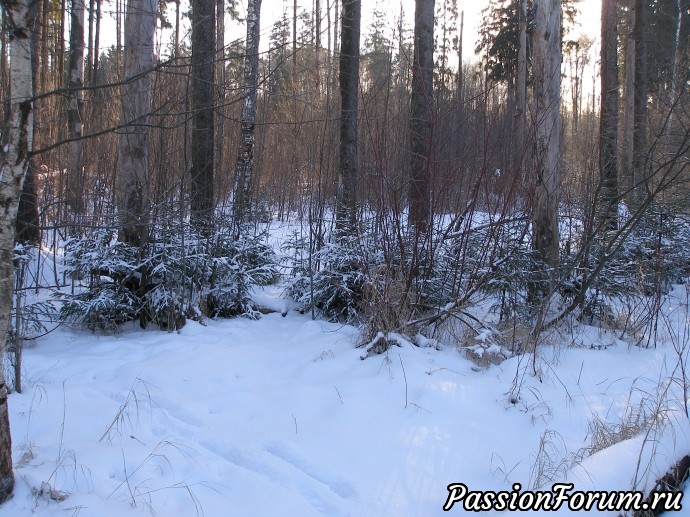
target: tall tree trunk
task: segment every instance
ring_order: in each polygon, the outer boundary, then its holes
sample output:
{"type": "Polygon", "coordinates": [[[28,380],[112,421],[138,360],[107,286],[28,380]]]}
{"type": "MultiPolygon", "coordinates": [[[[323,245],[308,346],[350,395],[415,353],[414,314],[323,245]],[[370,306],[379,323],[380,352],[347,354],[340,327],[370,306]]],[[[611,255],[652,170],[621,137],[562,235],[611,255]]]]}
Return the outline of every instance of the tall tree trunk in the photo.
{"type": "MultiPolygon", "coordinates": [[[[677,13],[673,52],[670,94],[670,104],[673,105],[676,101],[676,97],[678,77],[678,70],[682,59],[680,46],[683,21],[683,8],[681,0],[676,0],[677,13]]],[[[669,115],[669,121],[667,127],[668,141],[669,145],[673,143],[674,121],[674,111],[672,110],[669,115]]]]}
{"type": "Polygon", "coordinates": [[[297,42],[297,12],[298,4],[297,0],[294,0],[293,7],[293,35],[292,33],[293,39],[292,57],[293,71],[293,75],[296,70],[296,64],[297,42]]]}
{"type": "Polygon", "coordinates": [[[344,233],[353,230],[356,224],[357,200],[356,196],[358,171],[357,150],[358,139],[357,133],[360,51],[361,0],[343,0],[342,13],[341,42],[339,68],[339,78],[341,97],[340,137],[339,156],[339,174],[336,204],[336,224],[338,229],[344,233]]]}
{"type": "Polygon", "coordinates": [[[49,50],[50,46],[49,35],[49,29],[50,25],[49,18],[49,14],[51,11],[51,1],[44,0],[42,4],[40,19],[41,26],[40,45],[41,43],[40,56],[40,65],[38,69],[40,75],[39,81],[36,87],[40,93],[46,92],[46,80],[55,70],[55,62],[51,63],[49,59],[49,50]]]}
{"type": "Polygon", "coordinates": [[[83,92],[84,66],[84,15],[85,9],[84,0],[72,0],[70,18],[70,44],[67,85],[68,91],[68,136],[70,140],[68,147],[67,197],[67,204],[75,215],[83,215],[84,209],[83,157],[83,144],[81,140],[83,125],[83,92]]]}
{"type": "Polygon", "coordinates": [[[58,27],[55,36],[57,45],[56,55],[58,63],[57,70],[57,79],[54,84],[61,84],[64,76],[65,48],[65,40],[64,36],[65,26],[65,21],[67,17],[66,0],[60,0],[60,13],[58,27]]]}
{"type": "Polygon", "coordinates": [[[411,158],[409,203],[410,225],[419,231],[424,232],[429,221],[430,209],[431,160],[432,142],[433,92],[434,0],[416,0],[415,7],[413,73],[411,95],[410,134],[411,158]]]}
{"type": "Polygon", "coordinates": [[[89,0],[88,15],[88,33],[87,56],[87,60],[85,76],[86,84],[91,85],[93,80],[93,66],[94,52],[93,54],[94,28],[95,0],[89,0]]]}
{"type": "Polygon", "coordinates": [[[335,7],[334,18],[335,22],[333,25],[334,35],[333,39],[334,49],[334,55],[337,55],[340,51],[339,44],[340,40],[339,38],[338,29],[340,25],[338,22],[339,18],[339,0],[334,0],[334,9],[335,7]]]}
{"type": "Polygon", "coordinates": [[[627,0],[626,33],[623,38],[624,46],[624,78],[622,120],[620,131],[620,147],[619,174],[628,204],[634,202],[633,190],[633,156],[634,112],[635,56],[635,43],[633,38],[634,14],[634,0],[627,0]]]}
{"type": "Polygon", "coordinates": [[[233,204],[235,238],[240,239],[243,224],[248,218],[251,208],[251,190],[253,178],[253,172],[258,80],[258,62],[260,31],[260,18],[261,0],[248,0],[246,50],[243,78],[244,100],[241,118],[240,138],[238,151],[234,192],[234,206],[233,204]]]}
{"type": "Polygon", "coordinates": [[[320,0],[315,0],[315,5],[314,9],[315,13],[315,47],[316,81],[316,90],[317,94],[320,93],[320,80],[321,74],[320,65],[321,43],[321,11],[320,0]]]}
{"type": "Polygon", "coordinates": [[[180,13],[181,15],[180,6],[180,0],[175,0],[175,17],[174,40],[174,56],[177,57],[179,56],[180,32],[180,13]]]}
{"type": "Polygon", "coordinates": [[[527,103],[527,27],[526,4],[527,0],[518,0],[519,37],[518,60],[517,70],[515,104],[514,122],[513,126],[514,132],[513,151],[512,156],[513,167],[518,171],[522,170],[523,158],[525,151],[525,135],[527,103]]]}
{"type": "Polygon", "coordinates": [[[115,0],[116,41],[116,66],[117,76],[120,80],[122,76],[122,65],[121,61],[122,41],[122,32],[123,2],[126,0],[115,0]]]}
{"type": "MultiPolygon", "coordinates": [[[[30,156],[20,197],[16,222],[16,233],[15,238],[16,242],[39,244],[40,240],[38,205],[37,196],[35,159],[30,156]]],[[[31,65],[33,94],[36,95],[38,73],[39,69],[39,42],[40,38],[39,25],[39,14],[42,10],[43,0],[36,0],[34,6],[36,14],[34,21],[34,28],[31,34],[31,65]]],[[[38,125],[38,116],[34,110],[33,136],[31,140],[35,142],[35,130],[38,125]]]]}
{"type": "Polygon", "coordinates": [[[96,0],[95,30],[95,33],[93,47],[93,63],[92,80],[93,84],[98,84],[99,55],[100,47],[101,10],[101,4],[102,0],[96,0]]]}
{"type": "MultiPolygon", "coordinates": [[[[2,181],[0,181],[0,204],[3,208],[0,219],[0,343],[5,344],[12,310],[13,282],[13,256],[15,233],[15,221],[23,182],[33,142],[33,108],[31,99],[33,95],[31,56],[31,31],[33,30],[37,4],[36,0],[8,0],[4,2],[5,12],[10,18],[12,29],[10,45],[10,88],[11,92],[9,138],[6,155],[2,156],[2,181]]],[[[14,482],[10,425],[8,413],[8,392],[4,372],[4,368],[0,368],[0,503],[12,497],[14,482]]],[[[4,351],[5,346],[0,346],[0,365],[4,351]]]]}
{"type": "Polygon", "coordinates": [[[634,205],[639,204],[647,193],[648,183],[646,167],[647,159],[647,118],[648,84],[647,46],[646,42],[647,32],[647,5],[646,0],[634,0],[634,20],[633,37],[635,45],[634,92],[634,116],[632,162],[633,173],[634,205]]]}
{"type": "MultiPolygon", "coordinates": [[[[464,86],[463,55],[463,46],[464,24],[464,9],[460,14],[460,27],[459,32],[458,55],[458,64],[457,87],[457,99],[461,104],[464,100],[463,90],[464,86]]],[[[402,34],[400,36],[402,39],[402,34]]]]}
{"type": "Polygon", "coordinates": [[[602,206],[604,214],[604,221],[607,229],[616,230],[617,224],[618,183],[617,178],[617,133],[618,111],[618,74],[617,59],[616,0],[602,0],[601,37],[601,101],[599,147],[599,159],[602,189],[602,206]]]}
{"type": "Polygon", "coordinates": [[[124,62],[124,83],[121,88],[122,106],[122,123],[127,125],[120,133],[117,166],[117,189],[116,196],[119,214],[120,232],[120,240],[135,245],[141,244],[145,238],[148,223],[147,210],[149,179],[149,147],[150,135],[149,122],[151,101],[150,96],[151,80],[149,72],[153,69],[153,51],[157,6],[157,0],[129,0],[125,21],[124,62]]]}
{"type": "MultiPolygon", "coordinates": [[[[10,93],[9,54],[9,21],[6,14],[2,12],[2,24],[0,28],[1,45],[0,50],[0,96],[2,99],[2,118],[0,122],[3,128],[9,127],[10,109],[11,100],[10,93]]],[[[0,146],[4,147],[7,142],[8,136],[7,131],[0,135],[0,146]]]]}
{"type": "Polygon", "coordinates": [[[210,232],[213,208],[214,133],[214,92],[215,18],[215,4],[213,0],[192,0],[192,49],[191,88],[192,114],[193,122],[191,136],[191,222],[206,235],[210,232]]]}
{"type": "Polygon", "coordinates": [[[560,150],[561,130],[560,103],[561,63],[561,0],[535,0],[535,26],[532,34],[533,48],[532,64],[534,92],[533,97],[536,125],[535,174],[535,204],[533,208],[532,229],[532,245],[544,262],[555,268],[559,257],[558,205],[561,186],[560,150]]]}
{"type": "Polygon", "coordinates": [[[219,172],[227,170],[224,161],[225,155],[224,151],[225,147],[224,143],[225,127],[225,99],[226,79],[225,56],[225,0],[216,0],[216,41],[215,39],[216,51],[215,58],[219,64],[215,68],[215,76],[216,96],[219,116],[214,119],[214,132],[215,130],[214,143],[215,147],[214,152],[214,170],[219,172]]]}

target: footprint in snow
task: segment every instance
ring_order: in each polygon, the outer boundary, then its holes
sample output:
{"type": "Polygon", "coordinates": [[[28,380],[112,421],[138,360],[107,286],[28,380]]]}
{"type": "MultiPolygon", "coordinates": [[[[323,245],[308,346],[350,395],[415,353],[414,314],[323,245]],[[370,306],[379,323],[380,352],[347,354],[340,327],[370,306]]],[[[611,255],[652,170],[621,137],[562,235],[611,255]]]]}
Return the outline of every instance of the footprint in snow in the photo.
{"type": "Polygon", "coordinates": [[[266,452],[287,463],[307,476],[315,480],[324,485],[335,494],[344,499],[352,497],[356,495],[355,491],[348,481],[299,455],[289,444],[282,442],[275,442],[268,444],[265,448],[266,452]]]}
{"type": "MultiPolygon", "coordinates": [[[[239,467],[262,477],[268,478],[272,482],[279,486],[292,490],[296,489],[319,513],[326,515],[344,515],[343,511],[333,499],[333,495],[343,496],[337,492],[342,492],[341,487],[335,487],[306,472],[302,468],[296,467],[293,461],[286,460],[280,456],[281,444],[278,444],[276,450],[278,454],[268,450],[254,452],[240,449],[229,444],[212,443],[206,442],[201,445],[214,454],[239,467]],[[305,474],[312,480],[318,481],[318,485],[297,480],[290,472],[285,470],[285,463],[305,474]],[[276,464],[276,460],[281,461],[276,464]],[[324,491],[325,487],[329,491],[324,491]]],[[[354,491],[346,484],[348,488],[353,495],[354,491]]]]}

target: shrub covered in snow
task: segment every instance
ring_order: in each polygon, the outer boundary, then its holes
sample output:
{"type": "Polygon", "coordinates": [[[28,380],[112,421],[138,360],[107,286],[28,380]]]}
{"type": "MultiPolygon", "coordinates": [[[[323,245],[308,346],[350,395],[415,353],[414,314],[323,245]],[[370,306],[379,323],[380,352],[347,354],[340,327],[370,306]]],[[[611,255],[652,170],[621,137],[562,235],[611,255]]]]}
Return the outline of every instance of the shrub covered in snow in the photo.
{"type": "Polygon", "coordinates": [[[581,293],[582,285],[587,281],[589,285],[581,300],[581,315],[591,323],[608,324],[615,320],[614,307],[618,301],[649,297],[669,293],[671,285],[684,282],[690,270],[690,220],[687,216],[675,214],[657,205],[652,205],[619,248],[611,248],[610,243],[611,236],[607,234],[595,236],[586,256],[576,250],[561,259],[562,278],[561,283],[561,293],[568,302],[581,293]]]}
{"type": "Polygon", "coordinates": [[[122,323],[138,318],[144,327],[149,320],[161,328],[172,330],[182,327],[188,317],[241,315],[256,318],[259,314],[250,297],[252,286],[267,284],[277,279],[276,256],[260,234],[234,240],[229,233],[219,229],[211,238],[203,237],[190,226],[175,226],[163,225],[155,228],[149,241],[140,250],[117,241],[113,232],[98,230],[81,238],[72,239],[67,243],[65,261],[67,270],[74,277],[85,281],[71,293],[61,292],[57,296],[62,302],[61,315],[64,320],[94,329],[112,330],[122,323]]]}
{"type": "Polygon", "coordinates": [[[299,263],[288,283],[287,294],[299,304],[302,311],[309,311],[313,305],[323,316],[332,321],[344,321],[351,322],[356,319],[361,309],[365,285],[369,282],[371,269],[381,262],[381,254],[377,251],[373,241],[367,236],[350,235],[327,243],[313,254],[311,261],[313,269],[309,272],[308,261],[303,260],[306,243],[295,240],[292,245],[295,252],[295,257],[299,257],[299,263]]]}

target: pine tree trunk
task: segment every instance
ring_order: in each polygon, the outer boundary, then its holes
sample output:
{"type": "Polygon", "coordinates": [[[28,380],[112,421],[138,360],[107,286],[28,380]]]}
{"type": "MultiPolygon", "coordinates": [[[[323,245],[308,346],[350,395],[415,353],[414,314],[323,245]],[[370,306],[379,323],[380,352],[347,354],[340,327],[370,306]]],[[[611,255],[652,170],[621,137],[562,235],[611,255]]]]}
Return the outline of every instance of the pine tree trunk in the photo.
{"type": "Polygon", "coordinates": [[[214,65],[216,24],[215,19],[215,2],[211,0],[192,0],[192,51],[191,84],[192,128],[191,137],[191,208],[191,222],[204,234],[209,234],[213,213],[214,131],[214,65]]]}
{"type": "Polygon", "coordinates": [[[121,122],[128,125],[121,131],[119,144],[117,164],[117,189],[116,196],[119,214],[120,232],[120,240],[137,246],[144,240],[147,229],[147,204],[149,180],[149,152],[150,130],[148,126],[151,102],[150,97],[151,80],[149,72],[153,69],[153,47],[157,8],[157,0],[129,0],[125,21],[124,62],[124,83],[121,88],[122,106],[121,122]]]}
{"type": "Polygon", "coordinates": [[[410,209],[410,226],[423,233],[429,223],[430,207],[431,158],[432,140],[433,93],[434,0],[416,0],[415,7],[413,73],[411,96],[410,135],[411,157],[409,203],[410,209]]]}
{"type": "Polygon", "coordinates": [[[614,231],[617,227],[617,204],[618,200],[617,159],[618,86],[616,11],[615,0],[602,0],[601,41],[601,101],[599,146],[600,168],[602,187],[602,206],[606,228],[614,231]]]}
{"type": "Polygon", "coordinates": [[[534,91],[533,97],[536,126],[535,171],[535,205],[533,209],[532,245],[543,262],[555,268],[559,257],[558,205],[561,186],[560,150],[561,128],[560,103],[561,61],[561,0],[536,0],[535,5],[535,26],[532,34],[533,50],[532,58],[534,91]]]}
{"type": "Polygon", "coordinates": [[[235,238],[240,239],[243,224],[249,219],[251,204],[251,192],[253,172],[258,80],[258,61],[260,30],[260,18],[261,0],[249,0],[247,12],[247,27],[246,50],[243,77],[244,100],[241,118],[240,138],[238,151],[234,192],[234,203],[233,207],[235,238]]]}
{"type": "Polygon", "coordinates": [[[70,140],[68,147],[67,197],[67,204],[75,215],[82,215],[84,211],[83,158],[83,144],[81,140],[83,124],[82,114],[83,110],[84,51],[84,19],[85,7],[84,0],[72,0],[70,14],[70,43],[67,85],[69,90],[68,97],[68,136],[70,140]]]}
{"type": "MultiPolygon", "coordinates": [[[[13,280],[13,256],[15,233],[15,222],[23,180],[27,169],[29,156],[33,143],[33,108],[31,98],[33,94],[31,58],[31,32],[34,26],[35,9],[38,3],[34,0],[10,1],[5,4],[13,29],[10,45],[10,90],[12,94],[10,110],[9,140],[2,167],[2,182],[0,182],[0,204],[3,208],[0,219],[0,343],[5,343],[12,310],[13,280]]],[[[14,486],[10,425],[8,413],[8,392],[4,372],[4,368],[0,368],[0,503],[12,497],[14,486]]],[[[5,346],[0,346],[0,364],[3,364],[2,357],[5,346]]]]}
{"type": "Polygon", "coordinates": [[[339,175],[336,202],[336,225],[339,231],[346,233],[354,229],[356,222],[358,161],[357,152],[358,137],[357,132],[359,81],[360,49],[361,0],[343,0],[339,73],[339,78],[341,97],[340,138],[339,157],[339,175]]]}

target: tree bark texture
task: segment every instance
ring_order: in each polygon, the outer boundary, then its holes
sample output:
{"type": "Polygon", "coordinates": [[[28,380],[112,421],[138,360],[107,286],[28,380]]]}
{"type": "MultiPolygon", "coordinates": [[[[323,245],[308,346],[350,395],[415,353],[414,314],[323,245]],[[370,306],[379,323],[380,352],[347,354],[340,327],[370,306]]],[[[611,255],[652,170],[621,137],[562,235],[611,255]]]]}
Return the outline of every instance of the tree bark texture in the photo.
{"type": "Polygon", "coordinates": [[[211,0],[192,0],[192,51],[191,82],[191,104],[193,121],[191,135],[191,179],[190,206],[192,223],[205,234],[209,231],[213,214],[214,130],[214,89],[215,79],[214,68],[216,23],[215,22],[215,2],[211,0]]]}
{"type": "MultiPolygon", "coordinates": [[[[0,179],[0,278],[0,343],[5,344],[11,316],[13,289],[13,264],[15,229],[15,223],[21,190],[33,142],[33,107],[31,99],[33,95],[31,56],[31,32],[34,27],[36,0],[10,0],[3,3],[11,22],[10,45],[10,116],[8,151],[3,155],[2,172],[0,179]]],[[[8,413],[8,392],[4,372],[4,368],[0,368],[0,502],[4,502],[12,496],[14,485],[10,425],[8,413]]],[[[4,351],[4,346],[0,346],[0,365],[4,351]]]]}
{"type": "Polygon", "coordinates": [[[634,127],[634,107],[635,45],[631,29],[634,25],[634,0],[627,0],[626,25],[626,33],[623,37],[624,49],[624,60],[623,75],[624,79],[623,92],[622,118],[620,132],[620,146],[619,175],[627,202],[633,202],[633,162],[632,155],[634,127]]]}
{"type": "Polygon", "coordinates": [[[147,214],[149,175],[149,147],[150,137],[149,118],[151,102],[151,81],[149,72],[153,69],[153,48],[157,6],[156,0],[129,0],[125,22],[124,61],[124,83],[121,88],[122,107],[121,120],[126,126],[121,132],[118,152],[117,171],[117,190],[116,195],[118,207],[120,228],[120,240],[137,246],[144,240],[148,223],[147,214]]]}
{"type": "MultiPolygon", "coordinates": [[[[40,236],[36,176],[35,159],[30,157],[28,162],[19,202],[15,228],[16,227],[15,242],[40,244],[40,236]]],[[[35,9],[34,28],[31,34],[31,46],[32,88],[35,96],[38,83],[39,68],[40,18],[40,14],[43,8],[43,0],[37,0],[32,7],[35,9]]],[[[31,139],[35,141],[36,128],[38,124],[36,112],[34,109],[33,131],[34,135],[31,139]]]]}
{"type": "MultiPolygon", "coordinates": [[[[225,0],[216,0],[216,36],[215,40],[216,50],[215,58],[219,61],[219,66],[214,66],[215,71],[216,105],[220,107],[218,113],[223,114],[223,106],[225,106],[226,77],[225,62],[225,0]]],[[[222,115],[214,119],[214,176],[224,170],[226,170],[224,159],[225,155],[224,137],[225,133],[225,117],[222,115]]]]}
{"type": "Polygon", "coordinates": [[[93,42],[94,47],[93,70],[91,76],[93,84],[97,84],[98,80],[99,60],[100,36],[101,7],[102,0],[96,0],[95,30],[94,43],[93,42]]]}
{"type": "Polygon", "coordinates": [[[525,153],[525,135],[527,103],[527,25],[526,5],[527,0],[519,0],[517,4],[519,24],[519,39],[518,58],[515,99],[514,128],[513,157],[513,166],[520,170],[523,163],[523,157],[525,153]]]}
{"type": "Polygon", "coordinates": [[[460,16],[460,26],[459,30],[458,51],[458,64],[457,87],[457,98],[460,103],[463,103],[464,99],[463,90],[464,86],[463,55],[463,47],[464,25],[464,11],[461,11],[460,16]]]}
{"type": "Polygon", "coordinates": [[[409,219],[410,225],[423,232],[429,222],[430,210],[430,193],[432,138],[433,94],[434,0],[416,0],[415,7],[413,69],[411,96],[410,131],[411,158],[410,163],[409,219]]]}
{"type": "Polygon", "coordinates": [[[67,84],[68,92],[68,136],[71,141],[68,144],[67,197],[67,203],[74,214],[80,215],[84,213],[83,155],[83,143],[81,139],[83,131],[83,99],[84,73],[84,21],[85,7],[84,0],[72,0],[70,12],[70,42],[67,84]]]}
{"type": "Polygon", "coordinates": [[[536,124],[535,175],[535,197],[533,210],[532,245],[544,262],[552,266],[557,264],[559,256],[558,206],[561,186],[560,148],[561,132],[560,101],[561,63],[561,0],[536,0],[535,5],[535,26],[532,33],[533,51],[533,89],[534,115],[536,124]]]}
{"type": "Polygon", "coordinates": [[[247,14],[247,28],[246,51],[243,76],[244,99],[242,112],[234,191],[234,202],[233,209],[235,232],[235,238],[240,238],[243,223],[248,219],[251,206],[251,191],[253,175],[258,79],[258,65],[260,30],[260,18],[261,0],[249,0],[247,14]]]}
{"type": "Polygon", "coordinates": [[[601,102],[599,144],[599,160],[602,190],[601,194],[602,208],[607,229],[615,230],[617,226],[618,181],[617,176],[617,134],[618,112],[618,85],[616,0],[602,0],[601,38],[601,102]]]}
{"type": "Polygon", "coordinates": [[[339,173],[336,203],[336,218],[337,228],[342,231],[350,231],[354,229],[356,223],[358,162],[357,157],[357,144],[358,140],[357,131],[360,55],[361,0],[343,0],[340,54],[339,59],[339,78],[341,97],[340,137],[339,156],[339,173]]]}
{"type": "Polygon", "coordinates": [[[632,159],[633,179],[633,203],[637,206],[642,200],[648,191],[646,166],[647,160],[647,113],[648,89],[647,34],[647,5],[646,0],[634,0],[634,17],[633,38],[635,46],[634,91],[634,114],[632,159]]]}

